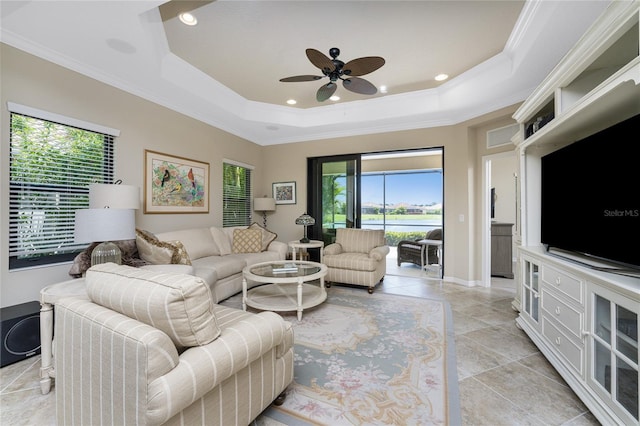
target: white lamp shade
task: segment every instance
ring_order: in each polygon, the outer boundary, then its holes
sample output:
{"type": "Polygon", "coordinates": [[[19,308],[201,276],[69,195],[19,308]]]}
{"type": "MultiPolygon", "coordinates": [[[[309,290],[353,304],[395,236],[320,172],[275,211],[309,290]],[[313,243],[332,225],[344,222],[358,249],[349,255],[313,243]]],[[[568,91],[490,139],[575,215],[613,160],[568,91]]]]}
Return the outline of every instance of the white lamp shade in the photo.
{"type": "Polygon", "coordinates": [[[90,209],[101,209],[105,208],[118,209],[138,209],[140,205],[140,192],[139,187],[130,185],[114,184],[90,184],[89,189],[89,205],[90,209]]]}
{"type": "Polygon", "coordinates": [[[255,198],[254,201],[254,210],[257,211],[275,211],[275,199],[273,198],[269,198],[265,197],[263,198],[255,198]]]}
{"type": "Polygon", "coordinates": [[[110,208],[104,209],[87,209],[77,210],[75,216],[75,232],[74,234],[76,243],[87,243],[109,241],[129,240],[136,238],[135,229],[135,210],[131,209],[116,209],[110,208]]]}

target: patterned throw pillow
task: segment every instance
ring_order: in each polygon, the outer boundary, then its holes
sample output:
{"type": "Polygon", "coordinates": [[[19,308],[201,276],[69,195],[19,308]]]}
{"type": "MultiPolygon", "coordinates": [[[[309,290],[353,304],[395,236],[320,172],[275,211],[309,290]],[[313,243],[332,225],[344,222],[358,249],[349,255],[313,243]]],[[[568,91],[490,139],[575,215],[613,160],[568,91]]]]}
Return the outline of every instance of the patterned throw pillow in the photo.
{"type": "Polygon", "coordinates": [[[235,229],[233,236],[233,242],[232,253],[257,253],[262,251],[262,236],[261,231],[253,229],[235,229]]]}
{"type": "Polygon", "coordinates": [[[192,265],[190,258],[182,242],[176,240],[169,242],[175,246],[175,250],[172,256],[171,260],[171,264],[192,265]]]}
{"type": "Polygon", "coordinates": [[[140,258],[152,264],[179,264],[192,265],[189,257],[182,243],[178,241],[160,241],[152,234],[147,231],[136,229],[136,242],[140,258]]]}
{"type": "Polygon", "coordinates": [[[272,232],[258,224],[254,222],[247,229],[253,229],[261,231],[262,242],[261,240],[262,246],[262,252],[268,249],[269,244],[277,238],[277,234],[272,232]]]}

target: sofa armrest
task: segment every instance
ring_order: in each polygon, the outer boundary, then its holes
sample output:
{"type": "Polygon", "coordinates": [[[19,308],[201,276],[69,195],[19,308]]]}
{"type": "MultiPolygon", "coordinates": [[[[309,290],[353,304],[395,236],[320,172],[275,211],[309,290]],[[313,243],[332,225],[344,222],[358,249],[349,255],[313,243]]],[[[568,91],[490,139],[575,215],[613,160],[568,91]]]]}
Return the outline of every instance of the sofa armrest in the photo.
{"type": "Polygon", "coordinates": [[[326,255],[334,255],[341,254],[343,251],[341,244],[337,243],[333,243],[328,245],[324,248],[323,254],[326,255]]]}
{"type": "Polygon", "coordinates": [[[382,260],[387,256],[390,251],[390,250],[389,246],[384,245],[386,246],[379,246],[372,249],[369,253],[369,257],[370,257],[378,261],[382,260]]]}
{"type": "Polygon", "coordinates": [[[272,241],[267,248],[267,251],[275,252],[278,253],[279,259],[283,260],[286,259],[287,252],[288,250],[288,246],[286,243],[278,241],[272,241]]]}
{"type": "Polygon", "coordinates": [[[286,353],[288,349],[280,346],[287,343],[293,344],[291,325],[274,312],[262,312],[241,320],[223,329],[222,334],[214,341],[206,345],[190,348],[181,354],[179,364],[169,373],[149,385],[149,414],[154,423],[162,423],[187,407],[230,377],[270,351],[274,351],[276,355],[286,353]]]}
{"type": "Polygon", "coordinates": [[[100,419],[102,424],[147,424],[148,384],[159,379],[174,369],[179,363],[178,351],[169,337],[160,330],[85,299],[75,298],[63,298],[55,304],[55,325],[56,347],[55,361],[56,377],[56,414],[58,424],[68,424],[73,417],[76,424],[91,424],[100,419]]]}

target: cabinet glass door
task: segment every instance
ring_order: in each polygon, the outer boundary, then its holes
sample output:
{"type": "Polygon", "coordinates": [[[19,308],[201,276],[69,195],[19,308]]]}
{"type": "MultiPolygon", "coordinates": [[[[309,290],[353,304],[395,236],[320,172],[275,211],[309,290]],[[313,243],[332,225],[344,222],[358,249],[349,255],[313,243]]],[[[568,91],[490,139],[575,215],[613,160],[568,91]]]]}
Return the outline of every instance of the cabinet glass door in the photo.
{"type": "Polygon", "coordinates": [[[592,298],[593,310],[592,333],[590,333],[593,356],[592,358],[590,379],[598,383],[600,392],[604,391],[607,396],[616,406],[621,408],[634,419],[638,420],[638,327],[638,314],[618,304],[613,300],[602,295],[594,293],[592,298]]]}
{"type": "Polygon", "coordinates": [[[523,278],[524,311],[535,321],[538,322],[539,312],[538,314],[539,292],[539,284],[538,280],[539,274],[539,265],[528,260],[525,260],[523,264],[524,269],[523,278]]]}

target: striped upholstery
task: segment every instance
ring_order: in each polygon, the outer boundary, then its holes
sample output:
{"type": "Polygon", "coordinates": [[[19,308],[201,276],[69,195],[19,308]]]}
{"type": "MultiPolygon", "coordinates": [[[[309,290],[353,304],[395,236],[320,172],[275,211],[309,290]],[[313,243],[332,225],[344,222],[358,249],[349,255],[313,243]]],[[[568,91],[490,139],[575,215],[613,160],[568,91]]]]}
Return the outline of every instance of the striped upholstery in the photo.
{"type": "Polygon", "coordinates": [[[180,354],[169,338],[159,330],[87,300],[69,298],[58,301],[55,311],[57,423],[61,425],[124,424],[240,425],[247,425],[275,399],[293,380],[293,332],[290,324],[276,314],[269,312],[254,314],[214,304],[214,310],[221,332],[219,337],[207,345],[188,348],[180,354]]]}
{"type": "Polygon", "coordinates": [[[369,253],[373,248],[385,245],[386,243],[383,230],[355,229],[357,228],[340,228],[336,230],[336,240],[335,242],[340,244],[344,252],[369,253]]]}
{"type": "Polygon", "coordinates": [[[338,228],[336,232],[336,242],[327,246],[324,250],[323,262],[329,267],[325,281],[351,284],[369,287],[370,293],[376,284],[382,280],[386,272],[386,257],[389,252],[389,248],[386,244],[383,230],[373,230],[338,228]]]}
{"type": "Polygon", "coordinates": [[[220,333],[213,310],[213,303],[209,287],[201,278],[184,274],[171,274],[109,263],[92,266],[86,273],[87,294],[93,302],[157,328],[167,334],[179,348],[206,344],[214,340],[220,333]]]}

